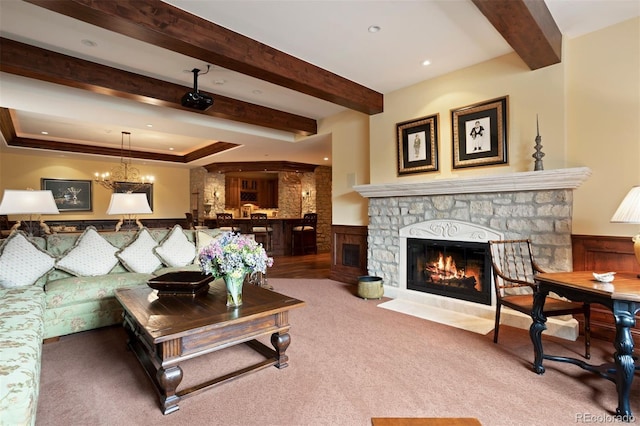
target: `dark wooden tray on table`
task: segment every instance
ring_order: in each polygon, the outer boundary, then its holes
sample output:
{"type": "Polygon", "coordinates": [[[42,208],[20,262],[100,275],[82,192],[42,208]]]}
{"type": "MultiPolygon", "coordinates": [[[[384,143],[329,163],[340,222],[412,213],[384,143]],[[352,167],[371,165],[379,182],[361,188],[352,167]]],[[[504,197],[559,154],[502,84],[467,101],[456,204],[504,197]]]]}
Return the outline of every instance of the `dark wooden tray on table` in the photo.
{"type": "Polygon", "coordinates": [[[178,271],[164,274],[147,281],[148,286],[155,290],[158,290],[158,297],[173,296],[194,296],[207,293],[209,289],[209,283],[215,278],[211,275],[206,275],[199,271],[178,271]]]}

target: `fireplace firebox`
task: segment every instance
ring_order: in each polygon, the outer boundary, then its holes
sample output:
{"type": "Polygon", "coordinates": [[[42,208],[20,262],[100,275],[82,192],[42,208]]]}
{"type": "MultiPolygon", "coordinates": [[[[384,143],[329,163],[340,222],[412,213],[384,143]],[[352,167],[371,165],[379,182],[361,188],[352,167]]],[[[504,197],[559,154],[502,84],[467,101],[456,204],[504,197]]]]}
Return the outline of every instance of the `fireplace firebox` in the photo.
{"type": "Polygon", "coordinates": [[[444,296],[487,305],[491,305],[491,263],[488,243],[426,239],[407,238],[407,289],[444,296]]]}

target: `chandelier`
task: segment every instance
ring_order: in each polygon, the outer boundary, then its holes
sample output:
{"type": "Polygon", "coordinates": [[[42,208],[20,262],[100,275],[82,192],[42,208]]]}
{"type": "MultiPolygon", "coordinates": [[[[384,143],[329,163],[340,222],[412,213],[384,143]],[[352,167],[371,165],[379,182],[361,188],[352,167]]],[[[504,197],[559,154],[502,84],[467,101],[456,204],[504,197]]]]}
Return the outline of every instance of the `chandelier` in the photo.
{"type": "Polygon", "coordinates": [[[96,172],[94,181],[106,188],[115,191],[118,189],[118,184],[126,184],[126,192],[135,192],[148,184],[153,183],[155,177],[148,175],[141,175],[139,170],[131,165],[131,133],[123,131],[121,141],[121,151],[120,164],[111,169],[111,171],[102,173],[96,172]],[[128,154],[126,158],[124,146],[125,134],[128,139],[128,154]]]}

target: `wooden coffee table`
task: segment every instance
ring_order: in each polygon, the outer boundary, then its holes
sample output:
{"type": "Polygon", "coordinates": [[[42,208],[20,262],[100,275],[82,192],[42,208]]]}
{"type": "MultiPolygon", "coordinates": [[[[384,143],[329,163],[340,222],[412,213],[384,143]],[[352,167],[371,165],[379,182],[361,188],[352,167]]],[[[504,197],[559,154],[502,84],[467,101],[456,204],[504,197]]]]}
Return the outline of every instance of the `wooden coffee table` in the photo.
{"type": "Polygon", "coordinates": [[[270,366],[275,366],[280,369],[287,367],[288,357],[285,352],[290,343],[289,328],[289,310],[304,306],[305,302],[257,286],[245,284],[243,291],[243,305],[238,308],[226,308],[226,291],[222,280],[211,282],[208,293],[191,296],[157,297],[157,291],[147,287],[116,290],[115,294],[124,309],[124,326],[129,336],[128,344],[144,368],[156,389],[163,414],[169,414],[179,409],[178,403],[182,399],[234,379],[270,366]],[[265,357],[263,361],[236,371],[179,391],[177,389],[183,377],[180,362],[235,345],[245,343],[265,357]],[[254,339],[271,334],[273,349],[254,339]]]}

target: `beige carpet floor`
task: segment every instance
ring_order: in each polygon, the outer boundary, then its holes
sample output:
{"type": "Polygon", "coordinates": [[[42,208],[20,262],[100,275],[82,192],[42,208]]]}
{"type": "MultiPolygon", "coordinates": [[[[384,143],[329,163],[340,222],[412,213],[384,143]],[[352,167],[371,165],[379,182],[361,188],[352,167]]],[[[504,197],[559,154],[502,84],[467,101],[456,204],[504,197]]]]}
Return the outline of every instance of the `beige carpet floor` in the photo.
{"type": "MultiPolygon", "coordinates": [[[[585,418],[608,420],[617,405],[615,384],[568,364],[545,362],[547,372],[540,377],[531,371],[532,347],[526,331],[505,326],[501,331],[501,343],[492,343],[492,333],[482,335],[377,307],[383,300],[364,300],[355,296],[355,286],[328,280],[270,279],[276,291],[306,301],[307,305],[290,313],[291,343],[288,349],[289,366],[281,370],[271,367],[181,401],[179,411],[163,417],[150,382],[132,353],[125,348],[126,335],[118,326],[72,335],[44,346],[37,425],[371,425],[371,417],[476,417],[484,425],[571,425],[585,418]]],[[[184,364],[183,386],[233,370],[255,358],[257,354],[243,345],[219,351],[184,364]]],[[[579,357],[583,347],[582,339],[572,342],[548,337],[544,339],[546,352],[579,357]]],[[[611,361],[612,344],[595,340],[592,351],[594,364],[611,361]]],[[[635,380],[631,397],[632,410],[640,415],[640,381],[635,380]]]]}

